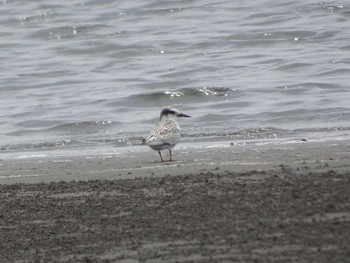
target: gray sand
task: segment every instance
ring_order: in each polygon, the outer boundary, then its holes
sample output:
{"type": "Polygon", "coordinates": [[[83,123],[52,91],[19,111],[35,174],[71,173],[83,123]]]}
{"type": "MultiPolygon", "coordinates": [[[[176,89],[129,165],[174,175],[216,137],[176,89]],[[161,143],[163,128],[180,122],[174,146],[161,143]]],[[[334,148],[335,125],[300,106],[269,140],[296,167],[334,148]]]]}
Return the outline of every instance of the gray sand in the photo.
{"type": "Polygon", "coordinates": [[[178,163],[162,164],[158,162],[157,155],[149,151],[130,152],[123,155],[101,156],[76,156],[68,158],[39,158],[27,160],[1,160],[0,262],[205,262],[348,262],[350,257],[350,198],[349,141],[344,141],[265,145],[241,145],[229,147],[181,148],[175,152],[178,163]]]}
{"type": "Polygon", "coordinates": [[[174,151],[174,158],[178,161],[170,163],[161,163],[157,152],[150,150],[147,146],[139,147],[116,148],[116,152],[97,152],[92,154],[65,156],[55,156],[32,158],[4,160],[0,161],[0,184],[25,183],[32,183],[60,181],[107,179],[128,179],[138,177],[156,177],[168,175],[196,174],[205,171],[220,172],[224,171],[237,172],[245,172],[255,170],[273,170],[282,165],[287,165],[300,171],[306,167],[315,171],[327,171],[332,169],[338,171],[350,171],[350,141],[340,140],[342,141],[312,142],[303,142],[297,141],[291,142],[263,144],[242,144],[231,146],[229,142],[206,143],[179,145],[174,151]]]}

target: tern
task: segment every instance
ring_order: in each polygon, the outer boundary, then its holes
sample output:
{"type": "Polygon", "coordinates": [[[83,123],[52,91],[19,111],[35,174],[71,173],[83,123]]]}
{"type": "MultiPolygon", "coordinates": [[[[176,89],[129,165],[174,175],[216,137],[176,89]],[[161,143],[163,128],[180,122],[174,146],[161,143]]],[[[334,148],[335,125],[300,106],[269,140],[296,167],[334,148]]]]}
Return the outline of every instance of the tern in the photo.
{"type": "Polygon", "coordinates": [[[151,131],[147,139],[143,138],[142,143],[148,146],[153,150],[158,151],[161,161],[162,162],[173,162],[172,155],[172,150],[176,145],[179,141],[181,136],[180,128],[176,120],[181,117],[185,117],[189,118],[190,116],[182,113],[174,108],[165,108],[161,111],[159,121],[154,127],[151,131]],[[163,150],[169,150],[170,158],[168,161],[164,161],[161,152],[163,150]]]}

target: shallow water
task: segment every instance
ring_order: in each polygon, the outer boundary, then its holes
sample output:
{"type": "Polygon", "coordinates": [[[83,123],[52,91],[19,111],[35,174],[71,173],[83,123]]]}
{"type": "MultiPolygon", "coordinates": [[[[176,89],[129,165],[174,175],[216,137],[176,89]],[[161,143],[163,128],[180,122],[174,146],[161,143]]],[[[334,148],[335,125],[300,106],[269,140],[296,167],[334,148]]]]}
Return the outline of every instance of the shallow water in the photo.
{"type": "Polygon", "coordinates": [[[141,138],[146,135],[158,118],[160,110],[166,106],[174,106],[194,118],[181,121],[184,137],[188,139],[229,137],[235,140],[282,138],[335,137],[349,138],[350,99],[350,43],[350,5],[345,1],[321,2],[292,0],[280,2],[263,0],[247,3],[243,1],[111,1],[89,0],[61,1],[57,4],[51,4],[46,1],[27,1],[0,1],[0,92],[2,99],[0,106],[0,149],[5,150],[15,150],[66,147],[77,145],[111,144],[118,146],[139,144],[141,138]]]}

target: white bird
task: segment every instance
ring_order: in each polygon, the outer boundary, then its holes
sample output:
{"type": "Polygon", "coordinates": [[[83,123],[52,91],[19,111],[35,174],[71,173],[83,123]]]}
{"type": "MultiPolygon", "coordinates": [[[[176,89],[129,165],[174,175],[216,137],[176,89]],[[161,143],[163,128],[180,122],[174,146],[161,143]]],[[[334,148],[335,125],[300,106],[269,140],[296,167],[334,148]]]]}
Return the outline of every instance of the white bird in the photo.
{"type": "Polygon", "coordinates": [[[169,162],[173,161],[172,158],[172,148],[174,148],[180,139],[181,135],[180,131],[180,127],[176,121],[179,117],[191,117],[188,115],[180,113],[177,109],[171,108],[164,108],[161,112],[159,121],[154,127],[151,131],[147,139],[143,139],[142,142],[153,150],[158,151],[162,162],[164,162],[161,152],[163,150],[169,150],[170,156],[169,162]]]}

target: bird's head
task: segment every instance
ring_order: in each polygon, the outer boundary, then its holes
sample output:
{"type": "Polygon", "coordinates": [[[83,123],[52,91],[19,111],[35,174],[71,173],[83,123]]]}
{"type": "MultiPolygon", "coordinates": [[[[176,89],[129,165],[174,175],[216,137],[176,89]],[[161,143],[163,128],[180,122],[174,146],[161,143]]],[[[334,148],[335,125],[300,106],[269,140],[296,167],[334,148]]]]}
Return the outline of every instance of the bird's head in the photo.
{"type": "Polygon", "coordinates": [[[165,108],[161,111],[160,116],[160,121],[163,120],[171,120],[171,119],[175,120],[180,117],[191,117],[191,116],[181,113],[181,112],[174,108],[165,108]]]}

